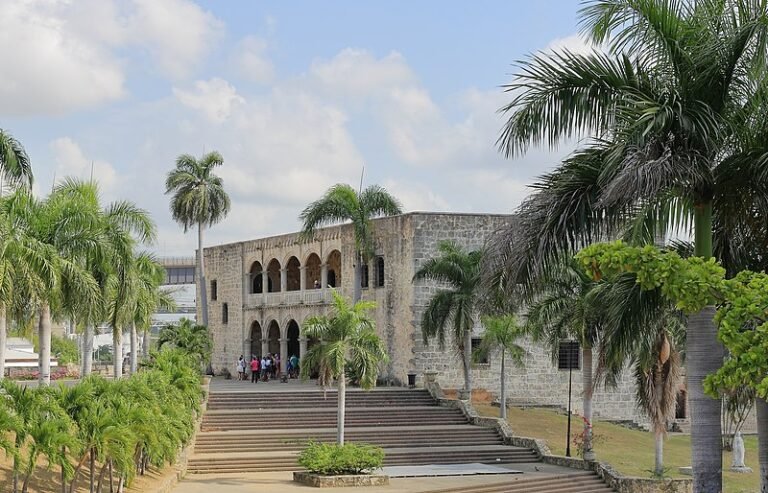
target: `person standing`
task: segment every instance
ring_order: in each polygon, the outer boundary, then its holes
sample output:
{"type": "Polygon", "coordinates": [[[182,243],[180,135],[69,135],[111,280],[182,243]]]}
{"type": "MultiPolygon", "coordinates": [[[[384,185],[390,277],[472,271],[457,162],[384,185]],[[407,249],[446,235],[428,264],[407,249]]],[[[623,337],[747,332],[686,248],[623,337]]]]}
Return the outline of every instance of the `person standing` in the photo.
{"type": "Polygon", "coordinates": [[[261,361],[261,372],[263,380],[266,382],[269,380],[269,360],[268,356],[264,356],[261,361]]]}
{"type": "Polygon", "coordinates": [[[291,377],[292,378],[296,378],[298,374],[299,368],[299,359],[295,354],[290,357],[289,362],[290,367],[289,365],[290,370],[289,373],[291,377]]]}
{"type": "Polygon", "coordinates": [[[260,362],[256,356],[252,356],[250,364],[251,374],[251,383],[258,383],[259,378],[260,362]]]}
{"type": "Polygon", "coordinates": [[[238,380],[242,381],[244,378],[244,374],[246,365],[245,363],[244,356],[241,354],[238,360],[237,365],[238,376],[238,380]]]}

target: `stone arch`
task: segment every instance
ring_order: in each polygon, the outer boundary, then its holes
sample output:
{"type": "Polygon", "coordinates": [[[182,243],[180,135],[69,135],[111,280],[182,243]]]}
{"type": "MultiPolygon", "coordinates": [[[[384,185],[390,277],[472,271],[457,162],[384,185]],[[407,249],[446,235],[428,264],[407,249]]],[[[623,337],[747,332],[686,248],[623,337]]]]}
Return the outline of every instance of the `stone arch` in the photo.
{"type": "Polygon", "coordinates": [[[300,345],[299,341],[300,335],[300,329],[298,324],[293,318],[288,322],[286,331],[287,347],[287,354],[289,358],[294,355],[300,358],[301,357],[300,350],[300,345]]]}
{"type": "Polygon", "coordinates": [[[326,261],[328,272],[328,277],[327,281],[329,286],[335,288],[341,288],[341,254],[339,250],[333,249],[329,254],[326,261]]]}
{"type": "Polygon", "coordinates": [[[262,337],[263,339],[261,324],[257,321],[254,320],[251,324],[250,331],[250,349],[251,355],[254,355],[260,358],[262,355],[262,337]]]}
{"type": "Polygon", "coordinates": [[[268,324],[267,337],[267,342],[268,352],[272,354],[280,354],[280,329],[279,324],[277,320],[273,320],[268,324]]]}
{"type": "Polygon", "coordinates": [[[305,260],[304,264],[305,266],[305,283],[306,289],[312,289],[316,287],[320,287],[321,275],[321,266],[322,262],[318,254],[312,252],[305,260]]]}
{"type": "Polygon", "coordinates": [[[268,264],[267,269],[268,281],[267,292],[281,292],[281,266],[279,261],[274,257],[268,264]]]}
{"type": "Polygon", "coordinates": [[[298,291],[300,288],[300,274],[301,276],[300,262],[296,256],[291,256],[286,263],[286,274],[287,278],[286,289],[288,291],[298,291]]]}
{"type": "Polygon", "coordinates": [[[263,269],[262,264],[258,261],[254,261],[251,265],[249,272],[250,274],[250,293],[258,294],[263,293],[263,275],[262,277],[263,269]]]}

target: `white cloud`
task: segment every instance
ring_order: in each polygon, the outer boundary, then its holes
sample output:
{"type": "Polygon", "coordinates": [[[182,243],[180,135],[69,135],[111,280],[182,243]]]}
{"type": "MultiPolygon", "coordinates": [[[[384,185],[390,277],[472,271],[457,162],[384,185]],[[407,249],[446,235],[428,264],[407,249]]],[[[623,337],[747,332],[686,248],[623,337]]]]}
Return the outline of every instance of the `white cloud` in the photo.
{"type": "Polygon", "coordinates": [[[109,53],[71,29],[61,14],[66,4],[55,0],[33,2],[0,2],[0,55],[4,68],[0,81],[0,115],[58,114],[77,108],[90,107],[120,98],[124,93],[124,76],[117,60],[109,53]]]}
{"type": "Polygon", "coordinates": [[[222,34],[223,24],[212,13],[205,11],[199,6],[187,0],[132,0],[136,10],[129,22],[132,37],[149,50],[155,62],[165,74],[175,77],[185,77],[196,67],[222,34]]]}
{"type": "Polygon", "coordinates": [[[576,54],[580,54],[584,55],[593,53],[601,48],[596,46],[579,34],[573,34],[566,37],[553,39],[544,49],[543,52],[562,51],[567,51],[576,54]]]}
{"type": "Polygon", "coordinates": [[[401,202],[403,210],[407,212],[414,211],[448,211],[452,210],[450,204],[438,193],[430,187],[423,184],[404,182],[391,178],[384,181],[382,185],[386,190],[401,202]]]}
{"type": "Polygon", "coordinates": [[[234,109],[245,102],[244,98],[239,95],[234,87],[225,80],[218,78],[214,78],[207,81],[201,80],[195,82],[194,88],[185,90],[174,87],[172,90],[177,99],[186,106],[202,112],[210,120],[216,123],[221,123],[228,119],[234,109]]]}
{"type": "Polygon", "coordinates": [[[267,43],[262,39],[255,36],[247,36],[239,42],[231,61],[237,71],[250,81],[258,83],[268,83],[273,79],[274,73],[274,68],[271,61],[267,56],[267,43]]]}
{"type": "Polygon", "coordinates": [[[56,174],[57,180],[67,177],[74,177],[82,179],[90,179],[92,171],[94,180],[99,183],[101,191],[108,197],[114,193],[118,178],[115,168],[107,161],[96,159],[88,159],[79,145],[72,139],[67,136],[53,140],[50,144],[56,165],[56,174]]]}
{"type": "Polygon", "coordinates": [[[0,56],[6,68],[0,78],[0,115],[24,116],[60,114],[118,100],[126,94],[125,84],[127,67],[137,58],[136,47],[145,49],[161,73],[175,77],[187,75],[201,62],[220,36],[223,26],[219,20],[189,0],[39,0],[7,1],[0,2],[0,56]]]}

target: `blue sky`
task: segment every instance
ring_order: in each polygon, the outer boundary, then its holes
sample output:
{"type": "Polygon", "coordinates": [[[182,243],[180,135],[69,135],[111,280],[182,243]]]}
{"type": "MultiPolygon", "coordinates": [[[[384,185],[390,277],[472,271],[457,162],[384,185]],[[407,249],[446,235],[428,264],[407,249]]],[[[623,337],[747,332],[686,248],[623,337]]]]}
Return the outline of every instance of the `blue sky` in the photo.
{"type": "Polygon", "coordinates": [[[222,174],[233,201],[231,216],[209,232],[208,244],[234,241],[296,230],[298,212],[334,182],[357,182],[364,164],[367,183],[381,183],[401,199],[407,210],[512,212],[526,194],[526,186],[571,149],[566,145],[557,150],[535,149],[520,159],[504,160],[493,147],[502,119],[495,111],[510,98],[498,87],[508,81],[515,61],[537,50],[566,46],[576,51],[585,48],[577,36],[577,1],[378,1],[292,2],[157,0],[6,0],[0,4],[0,55],[6,68],[0,81],[0,126],[23,141],[33,161],[38,194],[50,190],[54,176],[89,176],[92,168],[107,200],[129,198],[152,213],[159,226],[159,241],[153,248],[160,254],[192,254],[196,239],[193,234],[184,235],[170,218],[162,181],[177,155],[218,149],[226,159],[222,174]]]}

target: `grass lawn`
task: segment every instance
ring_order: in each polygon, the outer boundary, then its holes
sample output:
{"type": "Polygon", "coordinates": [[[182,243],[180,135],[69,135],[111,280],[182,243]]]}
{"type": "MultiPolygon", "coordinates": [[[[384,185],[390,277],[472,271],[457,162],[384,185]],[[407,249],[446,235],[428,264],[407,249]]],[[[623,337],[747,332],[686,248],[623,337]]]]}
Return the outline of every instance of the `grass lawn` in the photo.
{"type": "MultiPolygon", "coordinates": [[[[650,477],[654,463],[654,438],[652,433],[633,430],[606,422],[596,421],[594,425],[593,432],[596,437],[595,451],[599,460],[609,463],[622,473],[629,476],[650,477]]],[[[545,439],[554,454],[564,455],[567,424],[567,417],[549,410],[510,408],[508,412],[508,421],[516,435],[545,439]]],[[[750,474],[736,474],[728,470],[731,464],[731,452],[724,452],[723,457],[724,481],[724,492],[733,493],[751,493],[759,491],[759,466],[757,460],[757,438],[749,435],[745,440],[746,454],[745,463],[756,471],[750,474]]],[[[690,466],[690,435],[669,434],[664,445],[664,463],[669,469],[668,475],[672,477],[686,477],[677,472],[679,466],[690,466]]],[[[499,417],[499,409],[490,405],[477,403],[475,407],[481,415],[499,417]]],[[[582,421],[575,415],[572,419],[572,436],[580,431],[582,421]]],[[[571,449],[573,455],[577,455],[573,443],[571,449]]]]}

